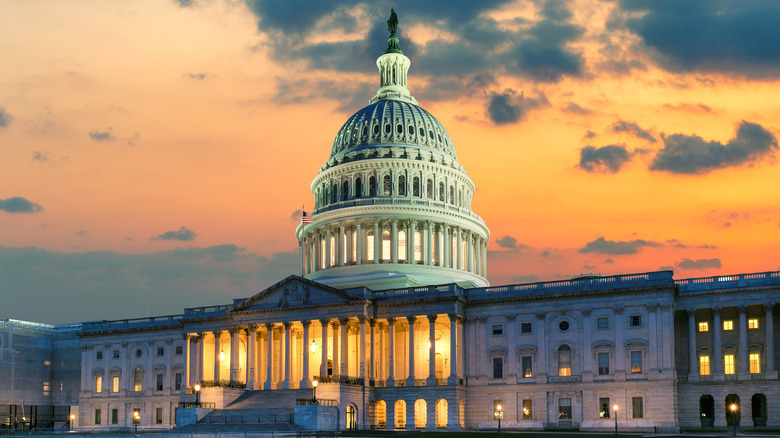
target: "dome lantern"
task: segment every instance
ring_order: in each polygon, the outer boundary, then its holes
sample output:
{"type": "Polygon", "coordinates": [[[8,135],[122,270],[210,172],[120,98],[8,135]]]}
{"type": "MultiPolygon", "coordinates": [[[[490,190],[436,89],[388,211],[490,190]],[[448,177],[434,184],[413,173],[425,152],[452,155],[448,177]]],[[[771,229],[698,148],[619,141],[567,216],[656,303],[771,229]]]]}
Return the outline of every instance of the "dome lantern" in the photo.
{"type": "Polygon", "coordinates": [[[382,99],[389,99],[405,101],[416,105],[417,101],[411,94],[407,86],[407,74],[411,64],[409,58],[404,55],[399,46],[399,39],[396,34],[398,20],[395,12],[391,8],[391,15],[388,21],[388,29],[390,33],[388,40],[388,47],[383,55],[378,58],[376,63],[380,74],[380,88],[372,99],[371,97],[370,103],[374,103],[382,99]]]}

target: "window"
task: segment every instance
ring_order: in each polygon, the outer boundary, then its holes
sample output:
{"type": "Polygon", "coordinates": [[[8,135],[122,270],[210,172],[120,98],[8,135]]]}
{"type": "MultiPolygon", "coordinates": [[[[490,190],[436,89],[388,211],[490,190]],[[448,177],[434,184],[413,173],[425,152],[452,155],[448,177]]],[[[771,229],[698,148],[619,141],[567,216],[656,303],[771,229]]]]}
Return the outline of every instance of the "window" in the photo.
{"type": "Polygon", "coordinates": [[[630,316],[629,317],[629,326],[632,327],[641,327],[642,324],[641,315],[632,315],[630,316]]]}
{"type": "Polygon", "coordinates": [[[521,324],[521,328],[520,330],[521,334],[531,334],[532,332],[532,323],[530,322],[522,322],[521,324]]]}
{"type": "Polygon", "coordinates": [[[397,233],[397,259],[401,262],[406,261],[407,249],[407,244],[406,231],[400,229],[397,233]]]}
{"type": "Polygon", "coordinates": [[[454,187],[452,186],[450,186],[449,191],[449,200],[450,204],[455,204],[455,196],[454,187]]]}
{"type": "Polygon", "coordinates": [[[564,332],[568,331],[568,330],[570,326],[569,322],[565,320],[564,320],[560,322],[558,328],[559,326],[560,331],[564,332]]]}
{"type": "Polygon", "coordinates": [[[118,359],[120,358],[120,354],[119,350],[113,350],[113,359],[118,359]]]}
{"type": "Polygon", "coordinates": [[[439,187],[439,201],[444,202],[445,191],[445,187],[443,182],[440,182],[439,187]]]}
{"type": "Polygon", "coordinates": [[[572,419],[572,413],[571,398],[562,398],[558,400],[559,415],[559,419],[568,420],[572,419]]]}
{"type": "Polygon", "coordinates": [[[164,375],[160,373],[159,373],[157,374],[156,375],[156,390],[158,391],[162,391],[163,389],[163,381],[164,375]]]}
{"type": "Polygon", "coordinates": [[[139,349],[135,351],[135,355],[138,359],[139,358],[142,356],[143,352],[139,349]]]}
{"type": "Polygon", "coordinates": [[[157,350],[157,356],[163,356],[164,354],[164,347],[158,347],[157,350]]]}
{"type": "Polygon", "coordinates": [[[181,390],[182,384],[182,373],[175,373],[175,390],[181,390]]]}
{"type": "Polygon", "coordinates": [[[376,196],[377,192],[377,186],[376,177],[372,175],[369,179],[369,196],[376,196]]]}
{"type": "Polygon", "coordinates": [[[386,196],[390,196],[392,191],[391,190],[391,186],[392,186],[391,182],[391,178],[388,174],[383,177],[383,194],[386,196]]]}
{"type": "Polygon", "coordinates": [[[632,418],[644,418],[643,413],[643,397],[632,397],[632,418]]]}
{"type": "Polygon", "coordinates": [[[709,330],[709,323],[707,322],[699,322],[698,325],[698,331],[701,332],[708,332],[709,330]]]}
{"type": "Polygon", "coordinates": [[[558,376],[571,376],[571,348],[567,345],[562,345],[558,351],[558,376]]]}
{"type": "Polygon", "coordinates": [[[359,199],[362,195],[362,182],[361,178],[357,177],[355,181],[355,188],[354,197],[359,199]]]}
{"type": "Polygon", "coordinates": [[[750,373],[760,373],[760,353],[750,353],[749,355],[749,359],[750,373]]]}
{"type": "Polygon", "coordinates": [[[433,183],[432,179],[427,179],[426,186],[426,194],[427,198],[432,199],[434,195],[433,190],[433,183]]]}
{"type": "Polygon", "coordinates": [[[96,354],[96,360],[102,360],[103,358],[103,352],[101,351],[97,351],[96,354]]]}
{"type": "Polygon", "coordinates": [[[120,384],[119,380],[119,376],[112,376],[112,392],[117,393],[119,392],[119,384],[120,384]]]}
{"type": "Polygon", "coordinates": [[[532,400],[530,399],[523,399],[522,402],[522,419],[525,420],[532,420],[533,418],[533,407],[532,400]]]}
{"type": "Polygon", "coordinates": [[[118,424],[118,409],[116,408],[112,408],[111,411],[111,424],[115,425],[118,424]]]}
{"type": "Polygon", "coordinates": [[[748,329],[758,329],[759,327],[759,319],[757,318],[751,318],[749,319],[748,320],[748,329]]]}
{"type": "Polygon", "coordinates": [[[598,361],[598,375],[608,375],[610,371],[609,370],[609,353],[598,353],[597,357],[598,361]]]}
{"type": "Polygon", "coordinates": [[[724,356],[724,370],[725,374],[735,374],[735,364],[734,360],[735,358],[734,354],[727,354],[725,355],[724,356]]]}
{"type": "Polygon", "coordinates": [[[599,398],[599,418],[610,418],[610,399],[608,398],[599,398]]]}
{"type": "Polygon", "coordinates": [[[155,420],[156,424],[162,424],[163,422],[163,408],[161,407],[157,407],[156,409],[156,413],[155,420]]]}
{"type": "Polygon", "coordinates": [[[103,377],[101,376],[96,376],[95,381],[95,392],[97,393],[101,393],[102,391],[102,383],[103,377]]]}
{"type": "Polygon", "coordinates": [[[419,177],[415,176],[413,179],[412,191],[412,195],[416,197],[420,197],[420,181],[419,177]]]}
{"type": "Polygon", "coordinates": [[[631,361],[631,373],[643,373],[642,358],[642,351],[632,351],[630,355],[631,361]]]}
{"type": "Polygon", "coordinates": [[[501,335],[503,335],[503,326],[500,324],[496,324],[492,325],[492,332],[494,336],[501,335]]]}
{"type": "Polygon", "coordinates": [[[496,379],[502,379],[503,377],[503,358],[499,357],[494,357],[493,360],[493,378],[496,379]]]}
{"type": "Polygon", "coordinates": [[[733,330],[733,320],[724,320],[723,323],[723,330],[725,331],[729,331],[733,330]]]}
{"type": "Polygon", "coordinates": [[[143,389],[143,372],[140,367],[137,367],[134,372],[134,391],[142,391],[143,389]]]}
{"type": "Polygon", "coordinates": [[[406,182],[405,177],[404,175],[400,175],[399,177],[398,175],[398,184],[397,182],[398,187],[397,192],[399,196],[406,196],[406,182]]]}
{"type": "Polygon", "coordinates": [[[601,330],[608,329],[609,327],[609,318],[607,317],[598,317],[596,320],[597,329],[601,330]]]}
{"type": "Polygon", "coordinates": [[[140,424],[141,414],[141,409],[139,408],[133,408],[133,424],[140,424]]]}
{"type": "Polygon", "coordinates": [[[349,182],[347,181],[343,181],[342,184],[342,200],[347,200],[349,197],[349,182]]]}
{"type": "Polygon", "coordinates": [[[333,183],[331,194],[331,203],[336,203],[338,200],[338,185],[335,183],[333,183]]]}
{"type": "Polygon", "coordinates": [[[182,355],[183,353],[183,346],[176,346],[175,349],[175,354],[178,355],[182,355]]]}
{"type": "Polygon", "coordinates": [[[502,399],[496,399],[494,400],[493,401],[493,407],[494,419],[497,412],[503,412],[504,408],[504,404],[502,399]]]}
{"type": "Polygon", "coordinates": [[[94,424],[96,425],[100,425],[101,423],[101,409],[95,409],[94,416],[94,424]]]}
{"type": "Polygon", "coordinates": [[[521,377],[526,378],[530,378],[533,376],[532,369],[532,356],[522,356],[521,361],[521,373],[522,371],[521,377]]]}
{"type": "Polygon", "coordinates": [[[699,358],[699,374],[702,375],[710,375],[710,356],[708,355],[700,355],[699,358]]]}

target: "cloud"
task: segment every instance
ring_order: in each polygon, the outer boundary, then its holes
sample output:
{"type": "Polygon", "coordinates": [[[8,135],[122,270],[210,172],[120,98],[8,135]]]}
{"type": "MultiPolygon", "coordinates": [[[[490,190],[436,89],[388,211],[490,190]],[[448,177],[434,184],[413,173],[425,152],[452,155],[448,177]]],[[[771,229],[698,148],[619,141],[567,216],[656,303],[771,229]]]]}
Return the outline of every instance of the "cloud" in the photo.
{"type": "Polygon", "coordinates": [[[519,275],[515,276],[511,276],[511,281],[514,283],[534,283],[539,281],[539,277],[535,275],[519,275]]]}
{"type": "Polygon", "coordinates": [[[524,244],[518,242],[516,238],[508,235],[503,236],[503,237],[496,239],[496,243],[502,248],[513,249],[525,249],[529,247],[524,244]]]}
{"type": "Polygon", "coordinates": [[[776,46],[776,41],[780,40],[780,2],[769,0],[746,1],[714,0],[657,0],[653,1],[637,0],[622,0],[619,4],[621,9],[631,16],[624,21],[626,27],[641,38],[642,42],[662,67],[673,72],[705,72],[735,74],[753,77],[774,77],[780,70],[780,53],[776,46]]]}
{"type": "Polygon", "coordinates": [[[540,96],[535,98],[524,97],[524,93],[517,94],[515,90],[511,89],[507,89],[500,93],[492,93],[489,99],[487,110],[487,117],[494,123],[498,125],[515,123],[523,119],[529,111],[549,104],[549,102],[544,94],[540,94],[540,96]]]}
{"type": "Polygon", "coordinates": [[[4,107],[0,107],[0,128],[8,127],[13,119],[13,117],[6,111],[4,107]]]}
{"type": "Polygon", "coordinates": [[[664,171],[676,174],[704,174],[717,169],[736,166],[746,163],[755,163],[766,157],[773,157],[773,152],[779,147],[776,137],[761,125],[748,122],[743,120],[739,125],[735,136],[725,144],[717,141],[706,141],[701,137],[697,135],[674,134],[663,137],[664,147],[658,151],[651,164],[650,170],[659,171],[664,171]]]}
{"type": "Polygon", "coordinates": [[[187,241],[193,241],[196,235],[194,231],[190,230],[183,226],[177,231],[168,231],[161,234],[155,237],[150,238],[150,240],[170,240],[187,241]]]}
{"type": "Polygon", "coordinates": [[[78,237],[89,237],[92,235],[88,235],[86,230],[79,230],[72,233],[78,237]]]}
{"type": "Polygon", "coordinates": [[[191,79],[198,80],[204,80],[208,79],[212,76],[211,75],[207,73],[187,73],[186,76],[187,77],[191,79]]]}
{"type": "Polygon", "coordinates": [[[587,243],[583,248],[579,249],[579,253],[596,253],[612,255],[622,255],[635,254],[645,247],[660,247],[664,245],[656,242],[637,239],[630,241],[615,241],[607,240],[603,237],[600,237],[595,240],[587,243]]]}
{"type": "Polygon", "coordinates": [[[642,128],[634,122],[621,120],[613,123],[610,130],[615,133],[627,133],[636,137],[647,141],[651,143],[656,143],[657,140],[649,131],[642,128]]]}
{"type": "Polygon", "coordinates": [[[585,146],[580,151],[580,157],[579,168],[589,172],[615,173],[619,171],[624,164],[630,161],[632,154],[626,150],[625,145],[609,145],[601,147],[585,146]]]}
{"type": "Polygon", "coordinates": [[[588,130],[583,137],[583,138],[587,139],[591,139],[597,137],[597,134],[594,132],[590,130],[588,130]]]}
{"type": "Polygon", "coordinates": [[[291,214],[290,219],[292,221],[297,221],[301,219],[302,215],[302,211],[301,209],[297,209],[291,214]]]}
{"type": "Polygon", "coordinates": [[[173,0],[173,2],[177,4],[179,7],[184,8],[193,7],[195,4],[195,0],[173,0]]]}
{"type": "Polygon", "coordinates": [[[608,259],[603,260],[603,263],[611,264],[614,263],[614,259],[610,258],[606,258],[608,259]]]}
{"type": "Polygon", "coordinates": [[[717,269],[723,268],[720,259],[716,258],[708,259],[700,259],[694,260],[685,258],[675,264],[677,268],[685,270],[717,269]]]}
{"type": "Polygon", "coordinates": [[[712,210],[706,214],[706,218],[708,221],[716,223],[720,228],[729,228],[736,222],[750,220],[750,214],[746,212],[712,210]]]}
{"type": "Polygon", "coordinates": [[[670,104],[664,104],[662,108],[666,109],[686,112],[695,113],[708,113],[712,112],[712,108],[708,106],[701,103],[697,104],[680,103],[676,105],[670,104]]]}
{"type": "Polygon", "coordinates": [[[65,156],[56,157],[52,156],[49,152],[45,151],[32,151],[32,160],[42,163],[56,164],[60,164],[69,163],[70,161],[69,157],[65,156]]]}
{"type": "Polygon", "coordinates": [[[30,201],[22,197],[13,197],[5,199],[0,199],[0,211],[4,211],[11,214],[24,213],[37,213],[43,210],[42,206],[36,203],[30,201]]]}
{"type": "Polygon", "coordinates": [[[573,102],[569,102],[566,107],[561,110],[566,113],[578,115],[589,115],[594,113],[594,111],[586,108],[584,108],[577,104],[573,102]]]}
{"type": "Polygon", "coordinates": [[[540,252],[540,256],[544,258],[550,258],[552,254],[550,251],[547,250],[540,252]]]}
{"type": "Polygon", "coordinates": [[[113,134],[113,129],[110,127],[106,130],[101,131],[99,130],[90,131],[89,136],[93,141],[98,142],[104,142],[116,140],[113,134]]]}

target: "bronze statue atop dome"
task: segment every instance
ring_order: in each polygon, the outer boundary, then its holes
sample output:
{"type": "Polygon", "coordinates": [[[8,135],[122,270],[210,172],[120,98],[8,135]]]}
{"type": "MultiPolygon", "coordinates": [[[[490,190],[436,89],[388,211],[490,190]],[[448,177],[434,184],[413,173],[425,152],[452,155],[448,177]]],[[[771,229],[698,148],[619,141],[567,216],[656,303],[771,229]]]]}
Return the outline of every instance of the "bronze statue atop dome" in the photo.
{"type": "Polygon", "coordinates": [[[384,53],[396,53],[403,54],[399,47],[399,40],[396,34],[398,22],[397,16],[393,8],[391,8],[391,13],[390,17],[387,22],[388,28],[390,35],[388,39],[388,47],[384,53]]]}

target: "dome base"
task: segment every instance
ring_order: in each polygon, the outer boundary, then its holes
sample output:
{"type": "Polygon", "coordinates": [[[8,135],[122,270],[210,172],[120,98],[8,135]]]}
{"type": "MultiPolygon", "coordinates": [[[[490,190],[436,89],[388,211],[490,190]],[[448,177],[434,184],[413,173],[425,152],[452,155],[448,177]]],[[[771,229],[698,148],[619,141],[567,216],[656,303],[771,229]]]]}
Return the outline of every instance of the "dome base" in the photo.
{"type": "Polygon", "coordinates": [[[346,289],[358,287],[366,287],[373,290],[382,290],[456,283],[463,288],[484,287],[489,285],[486,279],[473,273],[450,268],[444,268],[435,266],[394,264],[365,264],[331,268],[305,275],[305,278],[325,284],[335,288],[346,289]]]}

